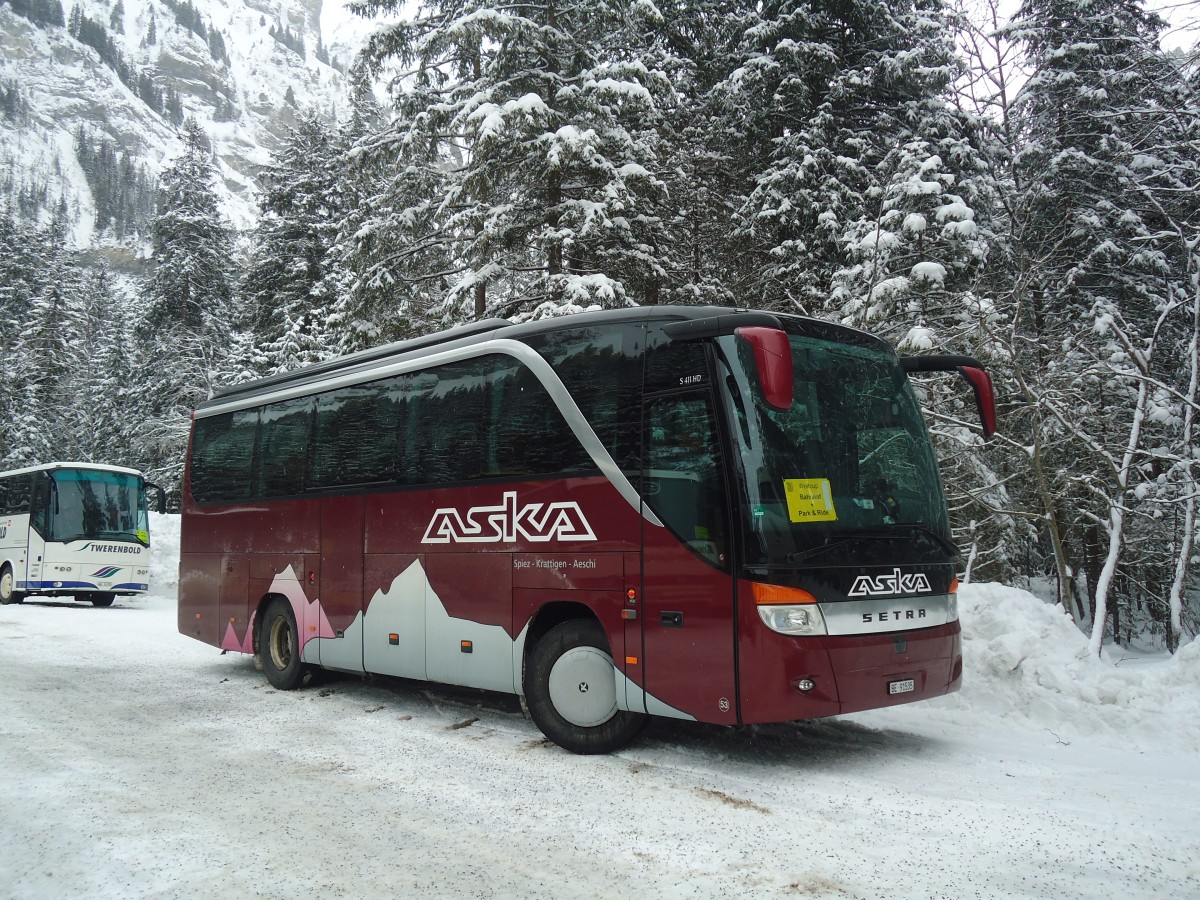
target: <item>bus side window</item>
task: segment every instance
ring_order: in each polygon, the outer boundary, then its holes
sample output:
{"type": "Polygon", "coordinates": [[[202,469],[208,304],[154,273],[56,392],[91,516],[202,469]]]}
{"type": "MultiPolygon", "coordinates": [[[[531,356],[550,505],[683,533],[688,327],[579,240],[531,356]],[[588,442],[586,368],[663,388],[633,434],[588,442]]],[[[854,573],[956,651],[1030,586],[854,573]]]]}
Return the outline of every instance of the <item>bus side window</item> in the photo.
{"type": "Polygon", "coordinates": [[[396,477],[396,440],[400,417],[399,378],[392,378],[344,388],[320,395],[317,402],[311,463],[310,487],[318,489],[340,486],[373,484],[394,481],[396,477]]]}
{"type": "Polygon", "coordinates": [[[506,357],[491,357],[499,364],[490,379],[486,474],[492,476],[517,475],[546,475],[595,469],[595,465],[536,376],[521,363],[506,357]]]}
{"type": "Polygon", "coordinates": [[[424,483],[430,444],[429,429],[422,424],[431,395],[437,383],[437,377],[431,372],[425,371],[399,377],[396,387],[398,426],[399,434],[398,439],[397,480],[400,484],[415,485],[424,483]]]}
{"type": "Polygon", "coordinates": [[[10,511],[8,505],[9,485],[11,478],[0,479],[0,515],[8,515],[10,511]]]}
{"type": "Polygon", "coordinates": [[[436,387],[423,403],[424,408],[415,425],[418,430],[417,442],[424,452],[417,472],[408,474],[419,483],[432,484],[471,480],[480,477],[484,467],[485,363],[477,358],[460,363],[450,364],[431,370],[437,377],[436,387]]]}
{"type": "Polygon", "coordinates": [[[526,341],[551,364],[588,422],[617,464],[632,479],[637,479],[639,466],[642,363],[641,353],[644,342],[644,327],[626,326],[619,329],[571,328],[531,337],[526,341]]]}
{"type": "Polygon", "coordinates": [[[253,494],[260,497],[272,497],[298,495],[303,491],[306,456],[313,405],[313,398],[300,398],[268,405],[260,410],[253,494]]]}
{"type": "Polygon", "coordinates": [[[32,474],[13,476],[9,481],[7,509],[8,514],[29,514],[30,508],[32,474]]]}
{"type": "Polygon", "coordinates": [[[197,419],[194,432],[190,480],[193,497],[198,502],[245,500],[249,495],[251,468],[258,418],[258,409],[251,409],[197,419]]]}

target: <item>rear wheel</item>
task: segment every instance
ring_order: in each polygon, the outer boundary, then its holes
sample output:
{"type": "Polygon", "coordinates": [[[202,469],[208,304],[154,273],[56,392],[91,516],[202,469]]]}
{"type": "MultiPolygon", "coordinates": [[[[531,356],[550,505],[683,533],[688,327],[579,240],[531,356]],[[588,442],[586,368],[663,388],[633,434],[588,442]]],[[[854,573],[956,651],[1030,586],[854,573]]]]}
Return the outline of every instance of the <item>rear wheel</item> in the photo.
{"type": "Polygon", "coordinates": [[[578,754],[601,754],[624,748],[646,725],[646,716],[618,709],[614,666],[603,629],[593,620],[576,620],[557,625],[538,641],[532,652],[525,681],[526,701],[531,717],[546,737],[565,749],[578,754]]]}
{"type": "Polygon", "coordinates": [[[114,593],[93,593],[88,598],[95,607],[109,607],[113,604],[115,597],[114,593]]]}
{"type": "Polygon", "coordinates": [[[271,685],[281,690],[293,690],[303,685],[305,678],[305,667],[301,662],[297,626],[291,604],[281,598],[275,598],[267,605],[260,628],[259,652],[265,674],[271,685]]]}
{"type": "Polygon", "coordinates": [[[14,603],[21,603],[25,596],[15,590],[15,581],[11,567],[5,564],[0,572],[0,604],[6,605],[14,603]]]}

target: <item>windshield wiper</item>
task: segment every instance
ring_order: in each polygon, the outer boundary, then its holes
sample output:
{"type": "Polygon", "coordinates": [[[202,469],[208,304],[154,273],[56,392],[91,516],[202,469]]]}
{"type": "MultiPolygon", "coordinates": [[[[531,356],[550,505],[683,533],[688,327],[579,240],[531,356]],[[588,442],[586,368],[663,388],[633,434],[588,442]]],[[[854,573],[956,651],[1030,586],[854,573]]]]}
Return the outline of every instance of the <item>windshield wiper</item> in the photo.
{"type": "Polygon", "coordinates": [[[939,546],[946,550],[956,560],[961,558],[961,552],[956,545],[929,525],[922,523],[904,523],[890,527],[888,530],[866,530],[850,532],[843,531],[834,533],[828,536],[836,539],[817,547],[790,553],[786,557],[789,562],[798,562],[854,540],[905,540],[918,536],[932,540],[939,546]]]}
{"type": "Polygon", "coordinates": [[[948,551],[955,560],[960,559],[962,555],[958,546],[950,539],[946,537],[931,526],[924,523],[912,523],[898,525],[898,527],[911,529],[917,534],[927,537],[948,551]]]}
{"type": "Polygon", "coordinates": [[[837,540],[832,541],[816,547],[809,548],[805,550],[791,552],[785,557],[790,562],[798,562],[806,559],[847,543],[861,536],[856,534],[852,536],[839,536],[837,540]]]}

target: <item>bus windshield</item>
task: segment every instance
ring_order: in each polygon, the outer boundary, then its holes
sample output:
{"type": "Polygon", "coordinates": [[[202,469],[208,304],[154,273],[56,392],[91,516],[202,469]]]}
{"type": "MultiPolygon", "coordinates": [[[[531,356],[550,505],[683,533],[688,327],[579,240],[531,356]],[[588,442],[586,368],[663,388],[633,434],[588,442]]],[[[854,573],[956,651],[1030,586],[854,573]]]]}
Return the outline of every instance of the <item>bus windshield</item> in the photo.
{"type": "Polygon", "coordinates": [[[83,539],[99,538],[148,544],[148,519],[146,502],[141,479],[134,474],[85,469],[61,469],[52,473],[50,508],[50,534],[53,540],[62,542],[83,539]]]}
{"type": "Polygon", "coordinates": [[[750,566],[843,565],[864,561],[864,543],[872,563],[946,561],[957,553],[951,541],[942,486],[926,427],[908,379],[889,349],[868,339],[852,343],[796,333],[789,334],[793,360],[795,397],[789,410],[768,406],[758,385],[752,348],[736,337],[719,338],[719,387],[727,405],[742,468],[742,525],[745,563],[750,566]]]}

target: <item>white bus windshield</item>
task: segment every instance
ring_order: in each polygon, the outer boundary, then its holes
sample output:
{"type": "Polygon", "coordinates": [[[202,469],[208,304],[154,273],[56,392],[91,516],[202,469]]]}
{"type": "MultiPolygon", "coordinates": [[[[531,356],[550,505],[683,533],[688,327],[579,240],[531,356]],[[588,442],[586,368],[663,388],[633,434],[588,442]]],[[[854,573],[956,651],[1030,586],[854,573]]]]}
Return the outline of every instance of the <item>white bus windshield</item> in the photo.
{"type": "Polygon", "coordinates": [[[877,562],[946,559],[956,552],[951,541],[942,485],[922,415],[907,378],[893,355],[884,347],[790,334],[794,374],[794,401],[787,411],[770,407],[763,398],[755,373],[753,353],[746,342],[732,337],[719,339],[721,380],[743,473],[742,503],[746,563],[750,565],[841,564],[863,560],[864,552],[877,562]]]}
{"type": "Polygon", "coordinates": [[[50,539],[61,542],[98,538],[148,543],[146,502],[140,477],[131,474],[85,469],[62,469],[53,472],[50,503],[50,539]]]}

